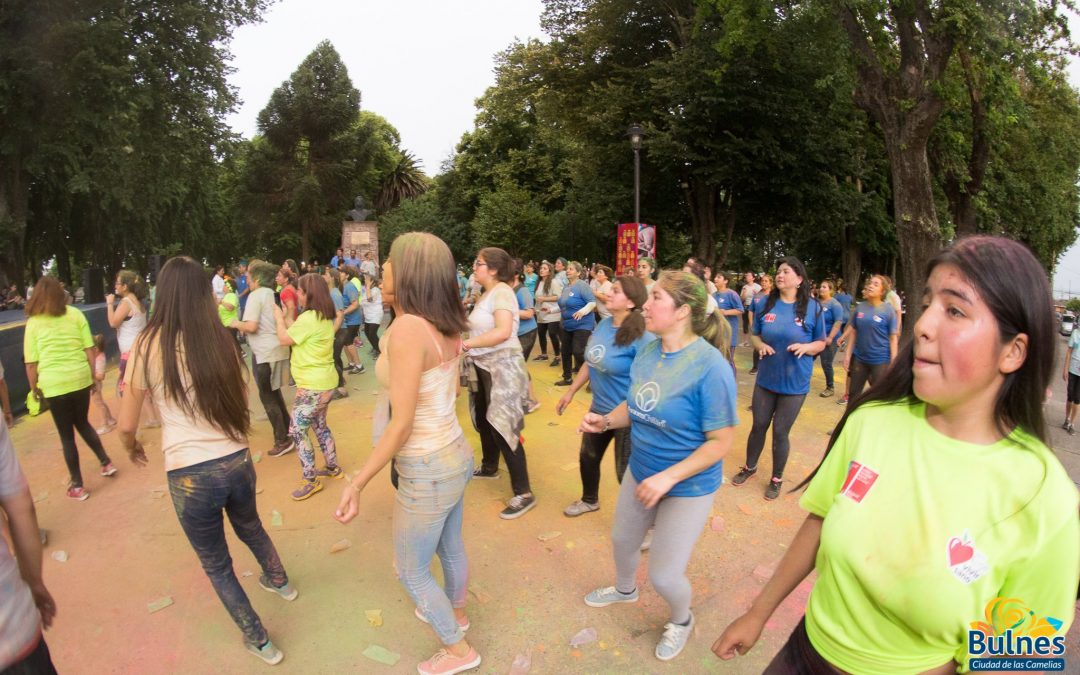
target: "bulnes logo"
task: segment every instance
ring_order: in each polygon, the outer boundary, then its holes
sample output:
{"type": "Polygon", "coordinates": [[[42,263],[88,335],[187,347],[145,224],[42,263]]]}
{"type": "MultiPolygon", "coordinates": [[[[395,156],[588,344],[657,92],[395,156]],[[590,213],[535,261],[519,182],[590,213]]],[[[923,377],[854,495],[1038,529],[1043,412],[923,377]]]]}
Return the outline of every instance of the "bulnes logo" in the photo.
{"type": "Polygon", "coordinates": [[[649,413],[657,406],[660,396],[660,386],[654,381],[650,381],[640,387],[635,396],[635,402],[637,407],[643,412],[649,413]]]}
{"type": "Polygon", "coordinates": [[[587,358],[590,363],[598,363],[602,361],[606,352],[606,347],[602,344],[597,344],[590,349],[587,354],[587,358]]]}
{"type": "Polygon", "coordinates": [[[1064,671],[1065,659],[1061,658],[1066,650],[1064,636],[1057,635],[1063,624],[1060,620],[1050,617],[1040,617],[1018,598],[1005,598],[997,597],[990,601],[985,607],[985,621],[972,621],[968,633],[968,650],[970,658],[969,667],[972,671],[1005,670],[1023,671],[1027,670],[1064,671]]]}

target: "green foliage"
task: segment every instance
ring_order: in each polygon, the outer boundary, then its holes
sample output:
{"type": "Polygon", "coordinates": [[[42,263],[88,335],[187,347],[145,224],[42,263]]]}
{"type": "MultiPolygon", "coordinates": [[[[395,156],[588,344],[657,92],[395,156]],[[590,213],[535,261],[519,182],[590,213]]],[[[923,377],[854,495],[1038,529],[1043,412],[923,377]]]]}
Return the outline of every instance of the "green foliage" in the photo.
{"type": "Polygon", "coordinates": [[[400,234],[414,231],[431,232],[446,242],[457,261],[462,262],[468,261],[476,252],[471,235],[471,229],[468,224],[453,219],[439,206],[436,191],[428,191],[417,197],[407,199],[394,209],[380,216],[379,223],[379,251],[388,252],[393,241],[400,234]]]}
{"type": "Polygon", "coordinates": [[[1070,312],[1073,316],[1077,316],[1080,312],[1080,298],[1072,298],[1067,301],[1065,307],[1066,311],[1070,312]]]}

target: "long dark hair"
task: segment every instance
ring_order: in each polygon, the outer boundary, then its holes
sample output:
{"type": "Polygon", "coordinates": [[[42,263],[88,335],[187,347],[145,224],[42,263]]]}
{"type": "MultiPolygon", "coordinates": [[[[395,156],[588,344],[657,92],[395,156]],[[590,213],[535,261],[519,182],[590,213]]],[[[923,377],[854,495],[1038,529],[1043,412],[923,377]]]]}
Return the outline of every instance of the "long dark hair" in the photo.
{"type": "MultiPolygon", "coordinates": [[[[810,298],[809,281],[804,264],[798,258],[791,256],[786,256],[777,261],[776,266],[778,270],[781,265],[787,264],[803,281],[796,291],[795,313],[799,323],[805,320],[810,298]]],[[[765,302],[763,312],[768,313],[773,307],[779,298],[779,290],[774,281],[772,288],[765,302]]]]}
{"type": "MultiPolygon", "coordinates": [[[[1042,404],[1054,369],[1055,341],[1050,286],[1045,272],[1033,254],[1022,244],[1005,238],[986,236],[973,236],[959,240],[932,259],[925,270],[927,279],[937,266],[947,264],[955,266],[972,286],[994,316],[1002,344],[1022,333],[1028,337],[1027,353],[1023,364],[1015,371],[1006,375],[994,403],[994,417],[999,433],[1007,437],[1016,426],[1048,445],[1048,438],[1042,404]]],[[[915,399],[912,369],[914,362],[914,343],[910,339],[902,347],[895,361],[878,383],[855,398],[834,429],[825,454],[831,450],[851,414],[864,405],[915,399]]],[[[812,474],[794,489],[803,488],[820,470],[820,464],[812,474]]]]}
{"type": "Polygon", "coordinates": [[[244,442],[250,426],[242,355],[238,343],[220,321],[209,281],[201,265],[188,256],[173,257],[162,267],[157,279],[154,313],[133,348],[132,360],[147,358],[151,345],[157,342],[162,364],[164,396],[191,417],[202,417],[234,441],[244,442]]]}
{"type": "Polygon", "coordinates": [[[615,279],[614,283],[619,283],[622,291],[634,304],[633,309],[629,312],[616,332],[614,340],[616,345],[621,346],[629,345],[641,337],[645,331],[645,324],[642,312],[643,307],[648,298],[648,294],[642,281],[633,275],[625,275],[615,279]]]}

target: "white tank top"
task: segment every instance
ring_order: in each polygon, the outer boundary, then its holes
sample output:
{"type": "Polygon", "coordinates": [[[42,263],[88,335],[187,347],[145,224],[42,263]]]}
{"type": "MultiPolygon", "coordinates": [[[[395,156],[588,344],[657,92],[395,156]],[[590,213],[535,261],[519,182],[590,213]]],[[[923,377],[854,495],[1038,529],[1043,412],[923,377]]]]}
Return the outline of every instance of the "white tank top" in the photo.
{"type": "Polygon", "coordinates": [[[137,337],[147,325],[147,319],[146,314],[142,307],[135,301],[129,297],[125,297],[123,301],[128,303],[131,309],[129,315],[117,330],[117,339],[119,350],[121,354],[127,354],[133,346],[134,342],[137,337]]]}
{"type": "MultiPolygon", "coordinates": [[[[464,434],[456,415],[456,401],[459,383],[459,353],[444,361],[439,338],[425,321],[425,325],[434,343],[440,361],[439,365],[422,372],[411,434],[402,446],[398,454],[407,457],[421,456],[435,452],[451,444],[464,434]]],[[[389,390],[389,374],[388,349],[384,348],[375,365],[376,378],[384,389],[389,390]]]]}

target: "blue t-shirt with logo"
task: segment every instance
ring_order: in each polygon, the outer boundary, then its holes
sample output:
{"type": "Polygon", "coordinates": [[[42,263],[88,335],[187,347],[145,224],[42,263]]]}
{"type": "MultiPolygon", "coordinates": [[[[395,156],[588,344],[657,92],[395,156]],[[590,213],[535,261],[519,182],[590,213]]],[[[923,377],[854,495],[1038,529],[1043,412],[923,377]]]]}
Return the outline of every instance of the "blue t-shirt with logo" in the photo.
{"type": "Polygon", "coordinates": [[[841,304],[834,296],[828,300],[820,303],[824,324],[824,336],[828,336],[837,322],[843,325],[844,321],[845,312],[841,304]]]}
{"type": "MultiPolygon", "coordinates": [[[[635,479],[639,482],[682,461],[706,442],[706,433],[738,424],[736,409],[736,384],[733,370],[722,354],[700,337],[679,352],[663,353],[660,340],[651,341],[640,350],[631,367],[627,403],[631,426],[632,451],[628,465],[635,479]]],[[[676,484],[667,495],[675,497],[693,497],[711,494],[719,488],[722,480],[722,460],[701,472],[676,484]]]]}
{"type": "MultiPolygon", "coordinates": [[[[534,302],[532,294],[525,286],[521,285],[515,291],[519,308],[522,311],[534,309],[534,302]]],[[[537,329],[537,323],[534,312],[533,318],[527,319],[520,319],[519,323],[518,336],[523,335],[537,329]]]]}
{"type": "MultiPolygon", "coordinates": [[[[741,297],[734,290],[728,289],[724,292],[719,291],[713,295],[718,307],[721,311],[737,309],[742,313],[744,309],[741,297]]],[[[725,315],[724,317],[729,323],[731,330],[731,346],[736,348],[738,340],[740,317],[739,315],[725,315]]]]}
{"type": "Polygon", "coordinates": [[[562,313],[562,323],[564,331],[593,330],[595,326],[595,319],[594,314],[590,312],[580,319],[573,318],[573,314],[588,304],[595,301],[595,296],[587,283],[579,280],[573,284],[564,288],[559,298],[558,303],[562,313]]]}
{"type": "Polygon", "coordinates": [[[614,325],[611,316],[600,321],[590,338],[585,353],[586,361],[588,365],[592,394],[591,412],[602,414],[608,413],[627,399],[627,395],[630,385],[630,368],[637,354],[648,344],[657,338],[646,330],[636,341],[624,346],[615,345],[615,336],[618,330],[614,325]]]}
{"type": "Polygon", "coordinates": [[[896,312],[889,302],[881,302],[876,308],[869,302],[859,302],[855,309],[851,321],[856,332],[855,344],[852,356],[867,365],[881,365],[890,363],[890,336],[898,332],[899,328],[896,312]]]}
{"type": "MultiPolygon", "coordinates": [[[[344,284],[343,294],[344,298],[345,308],[346,309],[359,299],[359,291],[356,286],[351,281],[344,284]]],[[[362,322],[362,311],[358,303],[354,312],[344,314],[344,325],[349,326],[359,326],[362,322]]]]}
{"type": "Polygon", "coordinates": [[[853,299],[851,295],[846,293],[837,293],[833,296],[841,305],[843,309],[843,317],[842,324],[845,325],[850,322],[853,299]]]}
{"type": "Polygon", "coordinates": [[[755,301],[753,334],[758,336],[776,352],[772,355],[760,359],[756,384],[769,391],[786,395],[803,395],[809,392],[814,359],[807,355],[799,357],[787,350],[791,344],[812,342],[824,339],[824,323],[820,306],[815,299],[808,299],[805,318],[801,321],[797,318],[796,303],[787,303],[778,298],[773,306],[765,311],[766,298],[755,301]]]}
{"type": "Polygon", "coordinates": [[[336,287],[330,289],[330,295],[336,311],[343,311],[346,307],[342,293],[336,287]]]}

